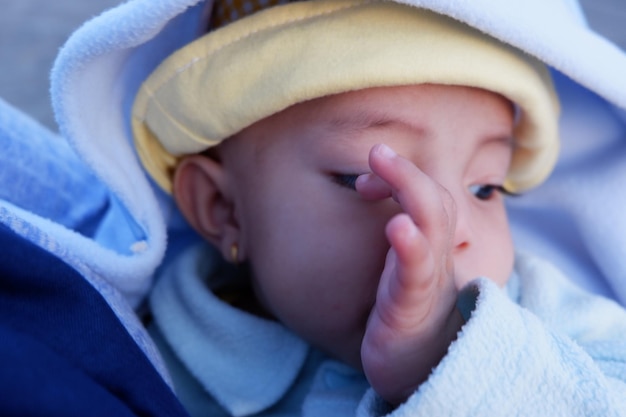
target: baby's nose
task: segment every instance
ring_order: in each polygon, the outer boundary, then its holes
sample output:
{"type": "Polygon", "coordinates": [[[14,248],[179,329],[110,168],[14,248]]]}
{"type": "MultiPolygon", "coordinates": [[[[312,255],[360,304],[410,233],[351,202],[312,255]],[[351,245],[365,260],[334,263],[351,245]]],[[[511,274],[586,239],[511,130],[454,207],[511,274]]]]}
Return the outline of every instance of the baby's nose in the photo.
{"type": "Polygon", "coordinates": [[[456,221],[453,238],[453,247],[455,252],[466,250],[470,247],[471,239],[471,231],[470,222],[468,218],[469,217],[463,207],[457,204],[456,217],[456,221]]]}

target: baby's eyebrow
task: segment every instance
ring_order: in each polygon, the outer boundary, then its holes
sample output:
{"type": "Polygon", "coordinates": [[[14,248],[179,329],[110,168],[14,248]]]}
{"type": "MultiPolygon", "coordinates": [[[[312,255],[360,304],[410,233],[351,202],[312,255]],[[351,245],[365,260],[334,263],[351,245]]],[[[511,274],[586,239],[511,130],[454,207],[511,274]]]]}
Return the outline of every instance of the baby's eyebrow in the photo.
{"type": "Polygon", "coordinates": [[[332,117],[327,124],[329,130],[334,133],[348,134],[361,132],[365,130],[396,125],[405,126],[416,130],[416,126],[410,125],[402,120],[383,112],[359,111],[345,115],[337,115],[332,117]]]}
{"type": "MultiPolygon", "coordinates": [[[[334,115],[326,122],[326,127],[331,134],[340,137],[350,137],[371,129],[384,128],[393,126],[398,127],[418,133],[418,135],[425,138],[430,136],[427,128],[382,111],[363,110],[347,114],[342,114],[334,115]]],[[[501,130],[495,126],[493,131],[486,134],[482,141],[478,141],[478,146],[481,147],[493,144],[499,144],[513,149],[517,146],[514,136],[504,128],[501,130]]]]}
{"type": "Polygon", "coordinates": [[[509,134],[496,134],[492,136],[487,136],[481,145],[496,144],[500,144],[511,148],[515,148],[516,142],[514,136],[509,134]]]}

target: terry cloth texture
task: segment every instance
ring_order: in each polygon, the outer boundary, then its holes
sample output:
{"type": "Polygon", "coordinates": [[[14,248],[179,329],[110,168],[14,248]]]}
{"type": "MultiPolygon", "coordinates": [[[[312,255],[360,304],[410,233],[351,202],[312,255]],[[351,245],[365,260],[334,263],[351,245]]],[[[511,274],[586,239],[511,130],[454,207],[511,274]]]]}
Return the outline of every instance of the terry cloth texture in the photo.
{"type": "Polygon", "coordinates": [[[255,122],[300,102],[337,93],[373,87],[431,83],[477,87],[497,92],[517,104],[522,111],[515,129],[516,146],[506,186],[511,191],[525,190],[543,181],[553,169],[558,153],[558,123],[559,105],[547,70],[540,62],[525,54],[452,19],[418,8],[387,2],[352,0],[314,0],[270,8],[210,33],[175,53],[152,74],[139,91],[133,111],[133,127],[137,150],[147,170],[164,190],[171,192],[171,177],[180,157],[206,150],[255,122]]]}

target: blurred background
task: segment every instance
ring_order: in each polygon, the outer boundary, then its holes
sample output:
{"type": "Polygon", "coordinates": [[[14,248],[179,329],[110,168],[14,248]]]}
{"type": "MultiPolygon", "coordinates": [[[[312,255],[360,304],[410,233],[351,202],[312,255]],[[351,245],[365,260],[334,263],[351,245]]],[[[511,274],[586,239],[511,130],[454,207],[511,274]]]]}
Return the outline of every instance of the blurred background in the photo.
{"type": "MultiPolygon", "coordinates": [[[[49,86],[48,75],[57,52],[69,35],[86,20],[119,3],[121,0],[0,0],[1,11],[0,18],[0,97],[29,114],[53,130],[56,128],[49,101],[49,86]]],[[[579,0],[587,16],[590,26],[612,40],[626,50],[626,0],[579,0]]]]}

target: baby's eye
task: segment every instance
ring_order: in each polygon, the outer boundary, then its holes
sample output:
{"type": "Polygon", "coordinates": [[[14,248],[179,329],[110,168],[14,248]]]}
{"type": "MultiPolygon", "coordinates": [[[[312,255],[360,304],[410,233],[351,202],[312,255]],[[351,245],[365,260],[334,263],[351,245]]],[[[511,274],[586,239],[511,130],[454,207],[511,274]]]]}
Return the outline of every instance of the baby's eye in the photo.
{"type": "Polygon", "coordinates": [[[354,190],[356,190],[356,181],[359,175],[357,174],[334,174],[333,176],[333,180],[338,184],[341,186],[354,190]]]}
{"type": "Polygon", "coordinates": [[[491,199],[497,192],[501,193],[505,195],[515,195],[507,190],[501,185],[485,184],[479,184],[477,185],[473,185],[469,187],[469,191],[477,198],[485,201],[491,199]]]}

